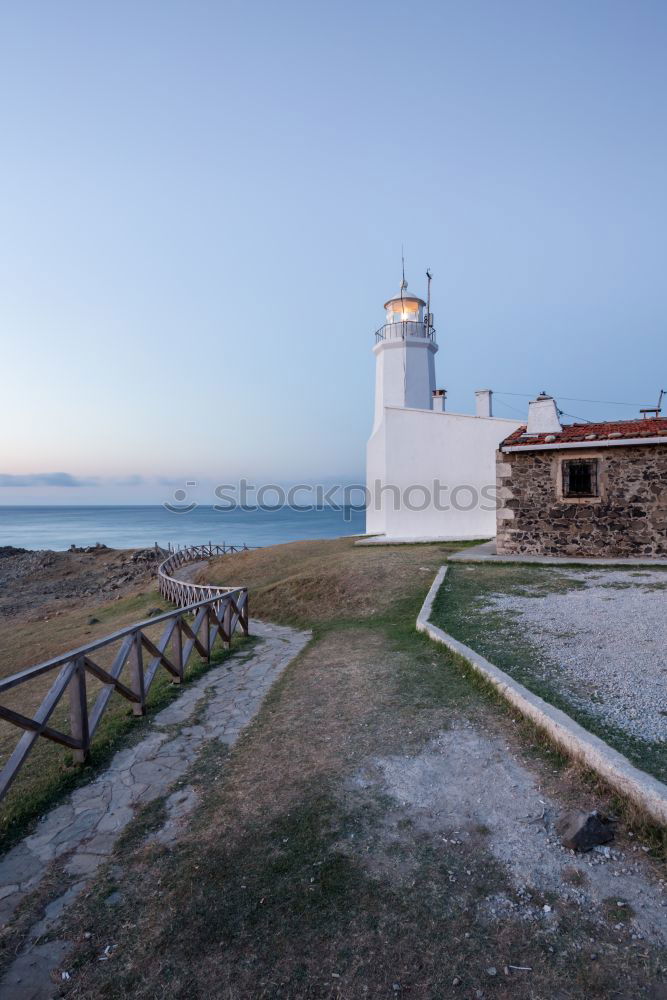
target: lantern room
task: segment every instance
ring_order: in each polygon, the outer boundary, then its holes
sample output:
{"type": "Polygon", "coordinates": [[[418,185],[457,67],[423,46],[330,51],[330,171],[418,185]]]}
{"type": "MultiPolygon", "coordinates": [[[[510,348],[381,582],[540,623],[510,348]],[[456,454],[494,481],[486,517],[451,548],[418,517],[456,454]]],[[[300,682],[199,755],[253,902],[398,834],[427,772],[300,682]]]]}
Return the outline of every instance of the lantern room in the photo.
{"type": "Polygon", "coordinates": [[[385,303],[386,319],[386,324],[392,324],[406,322],[423,323],[423,310],[426,304],[420,297],[407,292],[407,283],[404,278],[401,283],[399,295],[390,299],[385,303]]]}

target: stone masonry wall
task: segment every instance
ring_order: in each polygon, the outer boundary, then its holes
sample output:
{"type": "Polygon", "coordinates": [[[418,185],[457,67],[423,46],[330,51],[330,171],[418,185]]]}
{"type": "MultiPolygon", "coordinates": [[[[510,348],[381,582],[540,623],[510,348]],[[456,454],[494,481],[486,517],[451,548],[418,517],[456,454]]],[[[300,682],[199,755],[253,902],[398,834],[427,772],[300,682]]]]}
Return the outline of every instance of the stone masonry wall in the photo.
{"type": "Polygon", "coordinates": [[[497,453],[498,508],[497,513],[497,553],[502,554],[525,554],[567,556],[667,556],[667,444],[654,445],[497,453]],[[593,499],[567,499],[562,497],[562,462],[579,458],[598,459],[600,497],[593,499]]]}

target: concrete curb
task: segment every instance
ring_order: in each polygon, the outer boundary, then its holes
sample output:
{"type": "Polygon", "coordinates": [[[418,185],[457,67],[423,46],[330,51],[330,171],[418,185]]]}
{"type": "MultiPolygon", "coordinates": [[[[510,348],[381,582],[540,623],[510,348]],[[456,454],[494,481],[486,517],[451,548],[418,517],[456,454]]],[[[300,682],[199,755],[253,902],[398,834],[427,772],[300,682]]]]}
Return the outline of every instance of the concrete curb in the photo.
{"type": "Polygon", "coordinates": [[[463,658],[500,693],[502,697],[545,732],[563,750],[596,773],[611,787],[637,805],[656,822],[667,826],[667,785],[632,765],[625,757],[576,722],[563,712],[533,693],[483,657],[436,626],[429,621],[433,603],[447,572],[448,566],[442,566],[433,582],[417,618],[416,628],[463,658]]]}
{"type": "Polygon", "coordinates": [[[435,536],[397,537],[382,535],[373,535],[371,536],[362,536],[355,543],[356,546],[381,546],[434,544],[469,541],[478,541],[478,535],[464,536],[435,536]]]}
{"type": "Polygon", "coordinates": [[[592,557],[520,555],[497,555],[495,539],[460,550],[449,557],[448,562],[513,564],[514,563],[530,565],[561,566],[614,567],[621,568],[625,567],[658,568],[667,567],[667,559],[659,557],[592,557]]]}

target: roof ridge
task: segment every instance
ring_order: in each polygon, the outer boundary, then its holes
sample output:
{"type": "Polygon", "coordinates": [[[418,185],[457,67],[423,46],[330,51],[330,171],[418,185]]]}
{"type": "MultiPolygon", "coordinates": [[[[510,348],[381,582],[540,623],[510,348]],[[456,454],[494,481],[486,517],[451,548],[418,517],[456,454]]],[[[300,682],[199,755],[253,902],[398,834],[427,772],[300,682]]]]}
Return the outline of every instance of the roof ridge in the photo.
{"type": "Polygon", "coordinates": [[[630,439],[667,436],[667,417],[657,417],[599,421],[582,424],[578,423],[564,425],[559,432],[546,432],[531,434],[529,442],[525,440],[526,428],[525,424],[518,428],[501,443],[530,444],[534,445],[539,443],[550,444],[569,443],[589,441],[593,443],[596,439],[600,441],[613,437],[618,443],[624,438],[630,439]]]}

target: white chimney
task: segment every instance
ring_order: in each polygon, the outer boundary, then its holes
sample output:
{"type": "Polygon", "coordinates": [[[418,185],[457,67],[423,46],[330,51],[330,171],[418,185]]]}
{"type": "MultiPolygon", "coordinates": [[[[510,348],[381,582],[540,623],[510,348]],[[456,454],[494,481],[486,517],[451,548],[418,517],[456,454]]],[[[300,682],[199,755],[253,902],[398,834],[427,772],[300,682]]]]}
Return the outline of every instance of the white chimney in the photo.
{"type": "Polygon", "coordinates": [[[543,392],[534,400],[528,403],[528,419],[526,435],[549,434],[556,434],[561,432],[562,428],[555,399],[543,392]]]}
{"type": "Polygon", "coordinates": [[[476,416],[489,418],[492,417],[492,391],[487,389],[488,390],[478,390],[475,392],[476,406],[476,416]]]}
{"type": "Polygon", "coordinates": [[[441,412],[445,412],[447,391],[444,389],[433,389],[432,407],[434,411],[441,412]]]}

